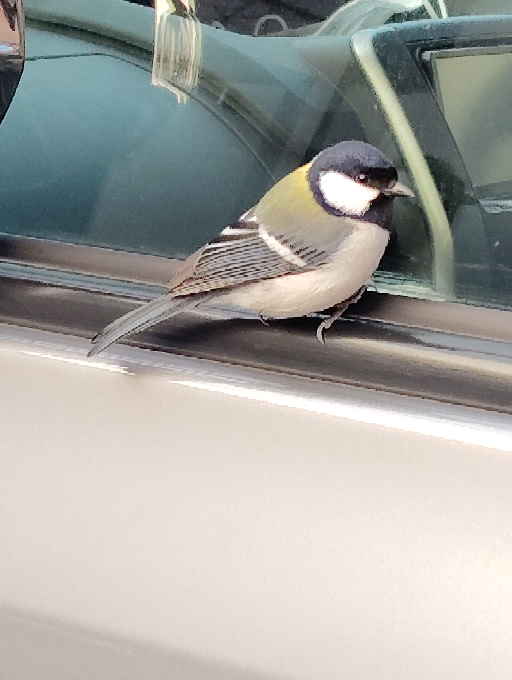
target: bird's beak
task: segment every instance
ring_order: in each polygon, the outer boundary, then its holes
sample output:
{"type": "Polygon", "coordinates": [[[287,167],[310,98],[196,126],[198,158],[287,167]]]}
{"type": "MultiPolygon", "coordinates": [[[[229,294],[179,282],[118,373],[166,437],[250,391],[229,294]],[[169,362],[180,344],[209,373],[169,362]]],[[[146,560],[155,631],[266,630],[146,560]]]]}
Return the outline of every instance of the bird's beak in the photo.
{"type": "Polygon", "coordinates": [[[383,190],[383,194],[389,197],[396,197],[400,196],[414,198],[415,194],[405,185],[397,181],[393,187],[389,189],[383,190]]]}

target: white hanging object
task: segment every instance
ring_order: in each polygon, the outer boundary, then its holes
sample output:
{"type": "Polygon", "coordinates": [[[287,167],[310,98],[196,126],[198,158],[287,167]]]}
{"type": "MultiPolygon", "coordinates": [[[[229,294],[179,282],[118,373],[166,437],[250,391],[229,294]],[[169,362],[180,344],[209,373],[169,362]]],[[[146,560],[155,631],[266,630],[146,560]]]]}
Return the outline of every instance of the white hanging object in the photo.
{"type": "Polygon", "coordinates": [[[202,55],[202,38],[201,25],[196,16],[195,7],[195,0],[155,0],[155,32],[152,77],[151,84],[165,88],[173,93],[179,102],[186,102],[188,92],[197,86],[202,55]]]}

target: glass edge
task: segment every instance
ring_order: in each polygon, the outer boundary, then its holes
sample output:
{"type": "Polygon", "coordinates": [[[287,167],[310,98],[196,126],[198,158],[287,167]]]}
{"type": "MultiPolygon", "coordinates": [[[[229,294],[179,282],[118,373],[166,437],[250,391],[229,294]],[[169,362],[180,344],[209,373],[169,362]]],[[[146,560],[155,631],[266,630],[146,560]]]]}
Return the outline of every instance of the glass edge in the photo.
{"type": "MultiPolygon", "coordinates": [[[[383,33],[382,29],[370,29],[355,33],[352,37],[351,44],[354,55],[377,97],[415,184],[418,198],[425,214],[433,243],[434,279],[435,288],[438,293],[450,298],[454,298],[454,264],[453,241],[447,216],[440,196],[420,145],[395,92],[387,77],[384,69],[378,59],[373,46],[374,36],[383,33]]],[[[393,30],[383,29],[389,33],[393,30]]]]}

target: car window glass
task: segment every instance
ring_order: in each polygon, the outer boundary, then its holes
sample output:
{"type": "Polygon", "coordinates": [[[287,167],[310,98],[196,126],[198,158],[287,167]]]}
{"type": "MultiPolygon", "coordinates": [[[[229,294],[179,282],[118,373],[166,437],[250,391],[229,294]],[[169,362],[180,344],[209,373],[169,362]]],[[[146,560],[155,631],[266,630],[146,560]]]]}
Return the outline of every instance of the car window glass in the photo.
{"type": "MultiPolygon", "coordinates": [[[[0,198],[3,234],[96,246],[182,259],[251,207],[277,179],[341,139],[363,139],[382,149],[397,166],[401,180],[423,195],[384,102],[352,39],[358,32],[428,20],[433,24],[465,15],[511,14],[508,1],[411,0],[281,1],[210,0],[202,2],[158,0],[155,55],[153,51],[155,16],[151,1],[105,0],[25,0],[27,62],[16,96],[0,129],[0,198]]],[[[422,57],[424,72],[414,71],[425,89],[422,93],[404,71],[397,76],[404,87],[397,105],[417,109],[408,117],[444,210],[450,246],[447,250],[435,236],[428,202],[396,200],[393,236],[375,279],[378,289],[437,299],[456,298],[512,308],[511,178],[507,174],[512,132],[510,118],[499,113],[510,110],[510,51],[502,42],[492,55],[481,52],[478,61],[469,48],[455,58],[435,47],[422,57]],[[428,87],[429,106],[437,106],[446,119],[453,146],[423,142],[422,136],[431,118],[424,103],[428,87]],[[477,135],[481,147],[471,145],[471,120],[486,128],[477,135]]],[[[388,62],[394,58],[392,47],[383,46],[388,62]]],[[[455,39],[451,49],[462,49],[455,39]]]]}

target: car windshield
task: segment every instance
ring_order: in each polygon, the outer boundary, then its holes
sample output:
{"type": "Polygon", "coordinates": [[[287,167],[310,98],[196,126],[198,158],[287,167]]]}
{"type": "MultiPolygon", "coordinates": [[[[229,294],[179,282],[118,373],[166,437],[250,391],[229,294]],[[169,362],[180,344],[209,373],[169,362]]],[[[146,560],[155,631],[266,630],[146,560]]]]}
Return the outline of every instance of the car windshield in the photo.
{"type": "MultiPolygon", "coordinates": [[[[414,191],[416,199],[396,199],[391,241],[373,282],[377,289],[436,299],[459,299],[501,306],[512,306],[512,178],[509,160],[512,152],[511,38],[509,0],[293,0],[155,0],[89,0],[25,0],[27,61],[20,85],[0,130],[2,229],[9,249],[11,236],[183,259],[252,207],[278,179],[310,160],[323,149],[341,140],[364,140],[379,148],[396,166],[400,180],[414,191]]],[[[7,23],[9,1],[1,3],[7,23]]]]}

